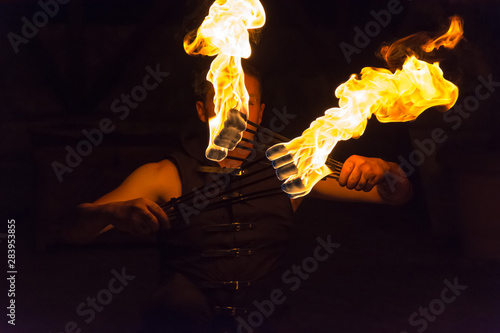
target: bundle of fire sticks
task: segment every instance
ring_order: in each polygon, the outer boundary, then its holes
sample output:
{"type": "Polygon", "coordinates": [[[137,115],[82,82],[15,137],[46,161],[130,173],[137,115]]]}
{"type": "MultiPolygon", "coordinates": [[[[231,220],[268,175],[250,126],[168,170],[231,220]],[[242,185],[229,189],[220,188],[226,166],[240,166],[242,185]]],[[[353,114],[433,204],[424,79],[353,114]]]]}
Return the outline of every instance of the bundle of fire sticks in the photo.
{"type": "MultiPolygon", "coordinates": [[[[240,144],[235,147],[237,148],[250,151],[257,157],[245,159],[231,156],[225,158],[243,162],[240,168],[222,168],[220,172],[222,172],[230,177],[238,177],[239,180],[245,180],[244,184],[223,189],[217,195],[212,198],[203,198],[208,201],[203,207],[203,211],[207,211],[222,208],[232,204],[248,202],[248,201],[262,199],[271,196],[283,194],[281,187],[273,187],[245,194],[239,194],[235,196],[234,193],[250,187],[254,185],[268,181],[276,177],[276,173],[266,174],[266,171],[275,171],[271,166],[275,162],[270,162],[265,155],[265,151],[273,145],[291,140],[262,126],[247,120],[247,124],[255,128],[254,130],[247,127],[245,131],[254,135],[254,139],[258,137],[266,138],[267,144],[242,137],[241,141],[252,144],[253,148],[240,144]],[[250,168],[257,165],[263,165],[263,167],[249,173],[250,168]]],[[[197,189],[181,196],[159,205],[166,213],[173,227],[177,227],[188,224],[186,220],[182,225],[183,215],[183,211],[193,211],[196,196],[202,195],[197,189]]],[[[333,172],[324,178],[332,178],[338,180],[343,163],[329,157],[326,164],[333,172]]]]}

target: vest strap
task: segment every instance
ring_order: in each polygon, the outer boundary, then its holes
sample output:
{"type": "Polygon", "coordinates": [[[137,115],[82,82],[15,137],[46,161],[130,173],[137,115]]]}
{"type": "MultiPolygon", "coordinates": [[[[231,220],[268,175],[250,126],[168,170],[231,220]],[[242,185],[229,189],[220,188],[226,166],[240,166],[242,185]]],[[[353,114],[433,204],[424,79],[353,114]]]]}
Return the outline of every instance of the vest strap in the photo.
{"type": "Polygon", "coordinates": [[[213,282],[206,282],[201,285],[201,287],[208,288],[222,288],[232,290],[238,290],[241,288],[247,288],[251,286],[251,282],[249,281],[225,281],[219,282],[221,281],[217,281],[213,282]]]}
{"type": "Polygon", "coordinates": [[[233,257],[237,258],[241,256],[253,255],[254,254],[254,250],[253,249],[249,249],[233,248],[234,249],[213,250],[207,250],[202,252],[201,255],[204,257],[233,257]]]}
{"type": "Polygon", "coordinates": [[[234,222],[230,224],[221,224],[210,226],[204,227],[205,232],[238,232],[244,230],[250,230],[254,229],[254,225],[251,223],[246,223],[234,222]]]}
{"type": "Polygon", "coordinates": [[[229,174],[230,174],[234,176],[240,176],[244,175],[247,171],[243,169],[239,168],[223,168],[219,167],[203,166],[199,166],[197,170],[200,172],[207,173],[229,174]]]}
{"type": "Polygon", "coordinates": [[[235,307],[215,306],[214,305],[213,311],[216,316],[226,316],[235,318],[241,316],[248,314],[251,310],[252,309],[247,308],[235,307]]]}

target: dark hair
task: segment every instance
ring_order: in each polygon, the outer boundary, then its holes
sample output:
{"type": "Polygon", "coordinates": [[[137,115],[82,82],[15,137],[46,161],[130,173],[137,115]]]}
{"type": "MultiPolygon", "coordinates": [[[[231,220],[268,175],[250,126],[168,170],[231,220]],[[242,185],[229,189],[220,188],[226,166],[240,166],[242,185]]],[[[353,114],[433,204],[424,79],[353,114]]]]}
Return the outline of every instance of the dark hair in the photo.
{"type": "MultiPolygon", "coordinates": [[[[207,72],[208,74],[208,69],[195,73],[195,78],[193,83],[195,96],[197,101],[205,102],[206,97],[212,88],[212,83],[206,80],[207,72]]],[[[262,84],[261,77],[260,73],[256,70],[254,66],[247,62],[243,61],[242,64],[243,70],[246,76],[250,76],[256,78],[259,83],[259,92],[261,96],[262,101],[262,84]]]]}

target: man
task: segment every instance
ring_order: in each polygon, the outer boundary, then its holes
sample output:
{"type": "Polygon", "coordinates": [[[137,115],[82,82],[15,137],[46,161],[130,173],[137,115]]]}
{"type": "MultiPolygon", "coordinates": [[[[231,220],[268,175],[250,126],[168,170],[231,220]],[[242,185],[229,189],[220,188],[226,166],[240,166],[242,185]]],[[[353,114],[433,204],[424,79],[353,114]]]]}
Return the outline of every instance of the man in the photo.
{"type": "MultiPolygon", "coordinates": [[[[78,208],[78,217],[74,224],[64,229],[63,236],[68,242],[87,243],[112,227],[138,236],[157,233],[162,250],[163,272],[165,276],[165,283],[154,298],[154,305],[147,317],[144,331],[187,332],[216,332],[237,329],[236,319],[252,311],[252,301],[269,295],[269,290],[279,283],[283,258],[292,228],[291,222],[293,213],[301,200],[291,200],[283,193],[263,199],[240,203],[225,203],[215,209],[206,204],[193,205],[193,200],[208,199],[235,191],[240,195],[279,187],[280,183],[275,177],[265,182],[255,182],[262,167],[244,161],[251,153],[252,144],[243,142],[249,149],[236,148],[228,154],[238,159],[226,159],[217,163],[208,160],[202,155],[206,146],[195,136],[183,141],[184,151],[174,153],[163,161],[147,164],[134,171],[119,187],[92,203],[81,204],[78,208]],[[172,221],[158,203],[165,203],[189,193],[195,189],[199,193],[190,198],[186,209],[183,202],[173,206],[178,218],[172,221]],[[241,168],[253,176],[243,177],[229,176],[223,170],[241,168]],[[213,197],[203,194],[205,186],[212,186],[213,197]],[[212,168],[207,172],[206,165],[212,168]]],[[[325,199],[390,204],[402,204],[411,198],[411,185],[397,164],[374,158],[351,156],[344,164],[338,181],[330,179],[318,183],[309,195],[325,199]],[[385,176],[389,173],[397,175],[398,181],[388,186],[385,176]]],[[[260,125],[265,105],[260,102],[260,83],[256,75],[246,70],[245,84],[250,96],[248,120],[260,125]]],[[[213,88],[196,105],[199,119],[205,123],[214,115],[213,88]]],[[[290,332],[290,327],[283,325],[286,312],[278,310],[261,328],[270,332],[290,332]]],[[[245,131],[244,138],[253,139],[253,135],[245,131]]],[[[270,165],[268,174],[275,172],[270,165]]]]}

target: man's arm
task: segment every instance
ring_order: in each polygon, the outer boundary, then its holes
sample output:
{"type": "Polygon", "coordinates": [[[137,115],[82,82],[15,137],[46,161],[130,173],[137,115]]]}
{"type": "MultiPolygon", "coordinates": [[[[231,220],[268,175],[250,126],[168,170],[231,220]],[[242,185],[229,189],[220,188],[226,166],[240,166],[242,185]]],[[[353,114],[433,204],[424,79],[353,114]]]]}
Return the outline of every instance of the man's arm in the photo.
{"type": "Polygon", "coordinates": [[[410,200],[412,196],[412,187],[406,176],[397,164],[376,158],[370,158],[354,155],[345,161],[338,180],[328,178],[316,184],[311,193],[312,196],[320,198],[341,201],[377,203],[397,205],[403,204],[410,200]]]}
{"type": "Polygon", "coordinates": [[[74,243],[85,243],[93,240],[101,233],[114,227],[120,230],[137,235],[146,235],[158,231],[160,227],[169,229],[169,223],[167,215],[155,202],[161,200],[167,201],[171,198],[180,196],[181,192],[180,179],[176,168],[168,159],[160,162],[147,164],[136,169],[119,187],[93,202],[81,204],[76,208],[71,217],[64,221],[61,232],[61,237],[63,241],[74,243]]]}

